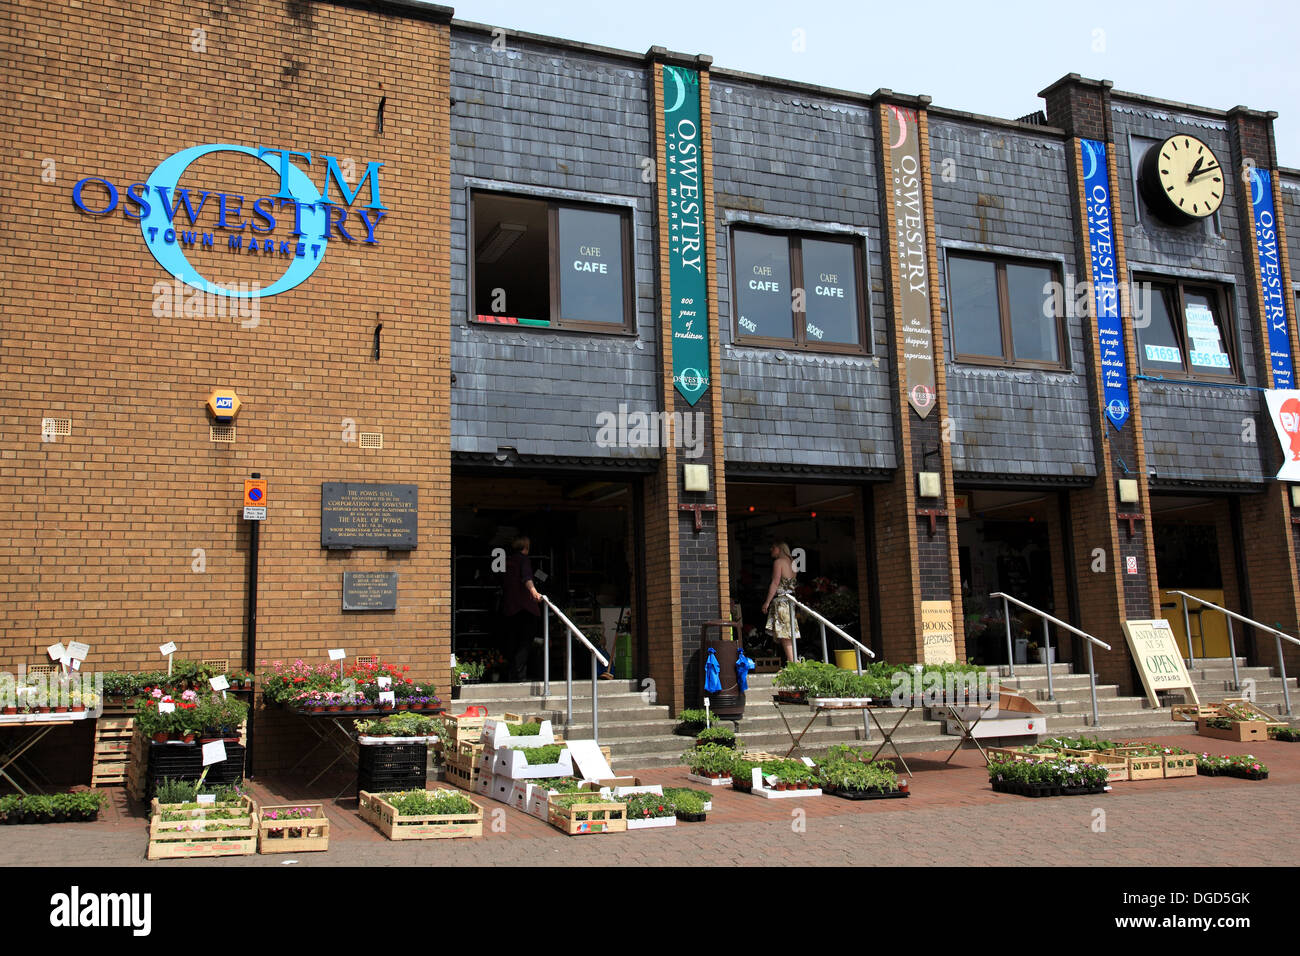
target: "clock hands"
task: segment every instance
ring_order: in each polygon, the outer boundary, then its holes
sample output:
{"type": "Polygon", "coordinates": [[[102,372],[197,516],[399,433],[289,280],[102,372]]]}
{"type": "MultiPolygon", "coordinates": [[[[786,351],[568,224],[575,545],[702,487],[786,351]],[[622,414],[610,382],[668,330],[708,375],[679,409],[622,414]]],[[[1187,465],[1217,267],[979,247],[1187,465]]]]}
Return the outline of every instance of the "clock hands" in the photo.
{"type": "Polygon", "coordinates": [[[1206,167],[1203,169],[1200,168],[1203,158],[1200,158],[1188,176],[1187,181],[1190,183],[1200,176],[1220,168],[1217,164],[1206,167]]]}

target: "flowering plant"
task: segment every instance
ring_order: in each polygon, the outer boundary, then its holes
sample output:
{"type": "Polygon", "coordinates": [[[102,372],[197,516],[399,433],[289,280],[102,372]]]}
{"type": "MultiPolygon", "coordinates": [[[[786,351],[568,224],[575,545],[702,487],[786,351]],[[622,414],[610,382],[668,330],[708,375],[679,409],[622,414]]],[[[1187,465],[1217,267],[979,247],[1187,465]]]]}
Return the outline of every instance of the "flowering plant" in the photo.
{"type": "Polygon", "coordinates": [[[632,820],[650,819],[676,816],[676,805],[665,795],[650,793],[633,794],[627,798],[627,819],[632,820]]]}

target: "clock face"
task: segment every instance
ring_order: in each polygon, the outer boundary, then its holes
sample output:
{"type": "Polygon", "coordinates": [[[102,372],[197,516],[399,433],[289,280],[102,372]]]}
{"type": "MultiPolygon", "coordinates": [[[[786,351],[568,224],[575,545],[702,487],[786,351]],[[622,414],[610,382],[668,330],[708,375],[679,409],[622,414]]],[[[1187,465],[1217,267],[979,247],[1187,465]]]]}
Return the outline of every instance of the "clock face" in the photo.
{"type": "Polygon", "coordinates": [[[1176,134],[1150,150],[1143,158],[1139,179],[1145,199],[1155,213],[1170,222],[1185,223],[1206,218],[1218,210],[1224,195],[1224,174],[1220,163],[1210,148],[1196,137],[1188,134],[1176,134]]]}

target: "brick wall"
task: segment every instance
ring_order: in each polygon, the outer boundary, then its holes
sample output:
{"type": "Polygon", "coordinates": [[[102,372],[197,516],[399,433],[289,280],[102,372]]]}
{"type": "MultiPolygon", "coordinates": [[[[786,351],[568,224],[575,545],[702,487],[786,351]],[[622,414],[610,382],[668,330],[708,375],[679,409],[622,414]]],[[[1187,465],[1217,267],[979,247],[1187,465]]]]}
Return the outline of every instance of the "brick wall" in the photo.
{"type": "MultiPolygon", "coordinates": [[[[447,30],[437,9],[403,18],[350,7],[251,0],[235,9],[223,4],[29,4],[6,15],[14,52],[11,81],[11,174],[0,187],[0,201],[10,212],[3,240],[7,269],[3,358],[0,478],[11,492],[0,526],[0,573],[7,599],[0,631],[0,662],[7,668],[41,659],[48,643],[75,639],[91,643],[94,668],[131,669],[158,666],[157,645],[175,639],[182,655],[244,661],[244,603],[248,532],[239,512],[243,479],[256,470],[269,481],[269,516],[262,531],[257,657],[323,659],[331,646],[396,659],[445,689],[448,651],[448,435],[447,403],[447,255],[447,30]],[[373,245],[333,238],[312,277],[291,291],[261,300],[255,328],[229,316],[154,316],[155,283],[170,279],[148,252],[137,225],[119,211],[90,217],[69,200],[74,183],[101,176],[121,188],[144,180],[163,158],[198,142],[311,150],[315,163],[294,160],[320,189],[327,156],[378,163],[386,214],[373,245]],[[417,484],[420,504],[419,548],[409,553],[323,551],[320,545],[319,493],[322,481],[397,481],[417,484]],[[344,615],[339,608],[342,570],[395,569],[401,582],[397,612],[344,615]],[[234,445],[211,444],[204,401],[217,385],[234,387],[244,402],[234,445]],[[383,449],[365,450],[341,440],[349,417],[360,431],[383,431],[383,449]],[[42,416],[69,417],[72,435],[42,442],[42,416]],[[371,358],[373,329],[383,323],[381,360],[371,358]],[[207,570],[192,570],[201,547],[207,570]],[[382,133],[376,116],[386,97],[382,133]]],[[[259,198],[278,191],[278,177],[252,158],[223,153],[193,163],[180,185],[259,198]]],[[[264,287],[284,270],[288,256],[240,257],[226,251],[227,232],[216,230],[217,248],[188,254],[209,279],[259,281],[264,287]]],[[[259,766],[278,766],[298,746],[290,733],[259,740],[259,766]]],[[[215,225],[214,195],[198,227],[215,225]]],[[[287,238],[283,212],[275,236],[287,238]]]]}

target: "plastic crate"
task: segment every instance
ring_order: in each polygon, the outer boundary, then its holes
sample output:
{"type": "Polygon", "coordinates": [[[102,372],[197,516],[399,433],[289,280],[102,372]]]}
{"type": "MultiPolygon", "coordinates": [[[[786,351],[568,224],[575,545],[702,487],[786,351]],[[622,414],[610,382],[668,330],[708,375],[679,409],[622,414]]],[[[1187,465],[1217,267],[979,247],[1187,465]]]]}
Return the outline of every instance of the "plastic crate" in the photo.
{"type": "Polygon", "coordinates": [[[358,766],[360,771],[373,774],[396,772],[401,773],[408,773],[417,769],[423,772],[428,762],[427,743],[412,744],[377,746],[367,746],[358,748],[358,766]]]}
{"type": "Polygon", "coordinates": [[[358,790],[369,792],[385,792],[415,790],[425,790],[427,777],[425,769],[421,768],[418,772],[414,771],[400,773],[370,774],[363,772],[358,773],[358,790]]]}

